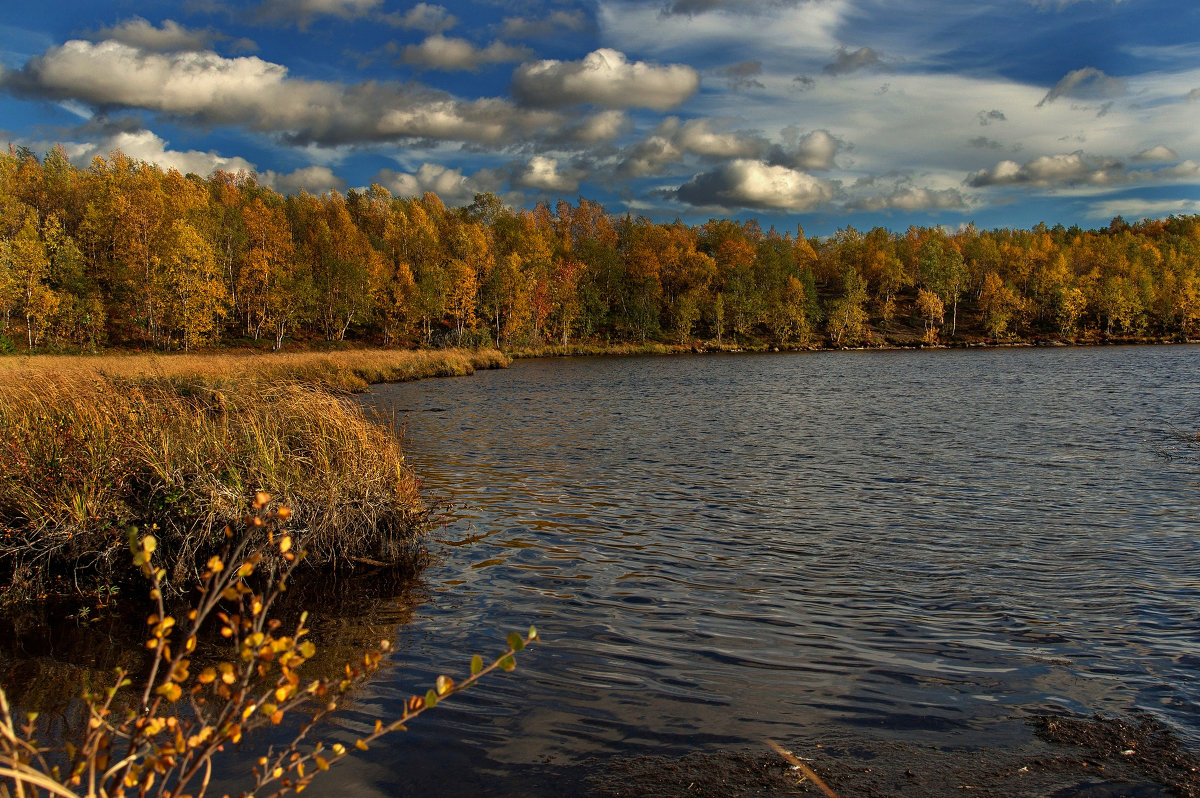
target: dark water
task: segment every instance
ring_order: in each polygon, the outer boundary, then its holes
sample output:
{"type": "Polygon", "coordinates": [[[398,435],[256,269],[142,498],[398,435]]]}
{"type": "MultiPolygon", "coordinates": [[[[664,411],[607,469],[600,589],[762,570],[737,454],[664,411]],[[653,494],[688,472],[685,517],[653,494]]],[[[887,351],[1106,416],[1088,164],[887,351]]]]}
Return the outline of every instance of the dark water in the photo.
{"type": "Polygon", "coordinates": [[[616,754],[676,753],[761,743],[762,737],[871,747],[896,738],[946,749],[1016,745],[1030,737],[1024,719],[1041,710],[1151,712],[1198,745],[1200,736],[1200,453],[1164,457],[1174,434],[1200,427],[1200,347],[1176,347],[805,354],[529,361],[469,378],[377,387],[364,401],[405,426],[409,456],[430,489],[457,502],[456,519],[437,534],[439,561],[426,573],[432,596],[401,629],[397,672],[369,689],[343,721],[345,738],[394,713],[410,692],[423,692],[438,672],[460,675],[471,653],[500,650],[504,633],[536,623],[545,641],[519,659],[519,668],[424,716],[410,735],[392,737],[315,789],[322,794],[518,794],[563,796],[574,789],[552,771],[616,754]]]}

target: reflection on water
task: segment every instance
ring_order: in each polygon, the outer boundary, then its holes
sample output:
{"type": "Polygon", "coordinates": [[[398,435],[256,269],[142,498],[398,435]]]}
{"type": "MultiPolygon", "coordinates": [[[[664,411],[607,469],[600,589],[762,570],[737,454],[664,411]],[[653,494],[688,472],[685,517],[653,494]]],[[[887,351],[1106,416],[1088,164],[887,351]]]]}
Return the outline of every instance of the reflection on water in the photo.
{"type": "MultiPolygon", "coordinates": [[[[1140,348],[858,353],[529,361],[474,377],[377,387],[363,402],[403,424],[409,456],[430,490],[456,502],[456,518],[438,533],[438,561],[426,574],[432,595],[401,632],[398,680],[377,683],[344,722],[354,728],[398,711],[408,693],[422,692],[439,672],[461,672],[470,653],[498,650],[505,632],[536,623],[546,642],[522,657],[519,669],[420,719],[420,730],[377,747],[322,790],[331,795],[349,789],[388,795],[414,787],[440,796],[486,791],[491,776],[522,774],[540,762],[565,766],[614,753],[675,752],[802,736],[817,740],[917,740],[941,747],[1001,746],[1028,738],[1023,719],[1034,710],[1151,711],[1200,743],[1200,544],[1197,540],[1200,462],[1161,456],[1172,432],[1200,425],[1200,348],[1140,348]]],[[[524,795],[562,794],[563,786],[531,779],[524,795]]]]}

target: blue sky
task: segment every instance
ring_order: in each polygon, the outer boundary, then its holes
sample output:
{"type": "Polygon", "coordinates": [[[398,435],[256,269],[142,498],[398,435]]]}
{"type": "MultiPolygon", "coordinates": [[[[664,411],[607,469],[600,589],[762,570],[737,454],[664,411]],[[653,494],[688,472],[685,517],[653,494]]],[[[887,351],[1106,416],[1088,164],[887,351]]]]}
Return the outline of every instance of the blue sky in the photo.
{"type": "Polygon", "coordinates": [[[969,2],[922,0],[492,0],[412,3],[393,0],[258,0],[246,3],[47,0],[8,8],[0,25],[0,132],[9,141],[42,152],[58,141],[81,166],[118,148],[133,157],[205,175],[218,168],[253,170],[280,192],[344,190],[379,183],[399,196],[435,191],[450,205],[466,204],[478,191],[492,191],[517,207],[581,196],[602,201],[610,211],[697,222],[713,216],[754,217],[766,226],[823,235],[846,225],[1026,227],[1041,221],[1094,227],[1119,214],[1131,219],[1200,212],[1200,5],[1191,0],[1016,0],[969,2]]]}

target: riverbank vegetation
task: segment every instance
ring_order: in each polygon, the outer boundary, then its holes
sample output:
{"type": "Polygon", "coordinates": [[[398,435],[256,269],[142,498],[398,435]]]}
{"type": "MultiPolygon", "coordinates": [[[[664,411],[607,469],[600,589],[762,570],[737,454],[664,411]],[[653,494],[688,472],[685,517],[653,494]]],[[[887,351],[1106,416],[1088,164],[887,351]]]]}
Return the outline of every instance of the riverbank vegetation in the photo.
{"type": "Polygon", "coordinates": [[[248,495],[270,487],[293,511],[295,534],[309,553],[307,563],[328,571],[361,563],[406,566],[416,562],[429,512],[394,430],[367,419],[359,408],[331,392],[361,389],[368,382],[465,373],[507,363],[498,352],[443,351],[418,353],[363,351],[336,354],[44,357],[4,359],[0,370],[0,602],[10,603],[68,591],[90,595],[113,589],[124,573],[125,528],[131,524],[154,527],[169,583],[185,582],[222,541],[220,531],[239,517],[248,495]]]}
{"type": "Polygon", "coordinates": [[[1030,230],[910,228],[903,232],[846,228],[825,239],[719,218],[698,226],[611,215],[589,199],[517,211],[486,193],[464,208],[448,209],[434,194],[402,199],[377,186],[344,194],[282,196],[245,174],[184,175],[114,154],[80,170],[57,147],[41,159],[26,149],[0,154],[0,349],[89,350],[107,346],[183,350],[214,343],[279,348],[296,339],[437,345],[490,343],[506,349],[649,342],[691,346],[697,341],[744,346],[844,346],[1039,339],[1096,340],[1183,339],[1200,335],[1200,215],[1130,223],[1118,218],[1099,230],[1039,225],[1030,230]]]}
{"type": "Polygon", "coordinates": [[[245,736],[289,722],[284,739],[254,760],[248,793],[279,795],[302,791],[316,777],[357,749],[364,750],[385,734],[406,729],[406,724],[496,670],[513,671],[516,653],[537,639],[536,629],[507,635],[508,649],[488,665],[476,654],[461,682],[440,674],[425,694],[410,696],[394,719],[378,719],[371,731],[360,731],[351,746],[312,739],[336,731],[317,726],[359,686],[380,669],[391,644],[386,638],[331,675],[314,679],[304,665],[316,655],[305,612],[290,624],[273,615],[289,578],[304,556],[284,524],[293,513],[258,491],[237,535],[226,526],[222,550],[208,559],[196,581],[199,589],[187,608],[175,614],[164,596],[166,571],[155,561],[159,546],[156,536],[129,531],[127,544],[135,565],[148,582],[153,613],[147,618],[149,663],[140,674],[121,668],[100,687],[83,691],[80,722],[46,727],[32,712],[18,725],[4,689],[0,691],[0,795],[33,796],[204,796],[227,748],[239,745],[245,736]],[[295,715],[308,715],[297,725],[295,715]]]}

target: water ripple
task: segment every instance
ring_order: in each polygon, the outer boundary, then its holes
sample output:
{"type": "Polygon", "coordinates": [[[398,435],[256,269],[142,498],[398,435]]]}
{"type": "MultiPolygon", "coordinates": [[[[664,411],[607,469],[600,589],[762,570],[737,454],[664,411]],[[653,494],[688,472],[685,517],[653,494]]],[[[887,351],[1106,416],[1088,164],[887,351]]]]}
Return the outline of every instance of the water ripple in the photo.
{"type": "MultiPolygon", "coordinates": [[[[428,578],[440,592],[401,633],[403,672],[427,681],[447,668],[447,653],[494,650],[506,631],[536,623],[547,641],[522,658],[518,673],[495,680],[453,709],[430,714],[424,740],[497,770],[551,755],[570,762],[609,752],[664,752],[750,741],[782,733],[902,739],[968,746],[1020,739],[1023,713],[1056,708],[1077,711],[1151,711],[1200,744],[1200,489],[1200,463],[1160,456],[1171,430],[1193,428],[1200,418],[1200,349],[1157,347],[534,361],[466,379],[378,387],[364,402],[405,418],[410,458],[433,492],[452,497],[459,509],[428,578]]],[[[409,693],[400,684],[375,684],[362,715],[394,712],[409,693]]],[[[415,762],[429,749],[400,737],[381,757],[415,762]]],[[[443,795],[463,786],[448,769],[443,795]]],[[[386,780],[363,789],[389,795],[386,780]]]]}

